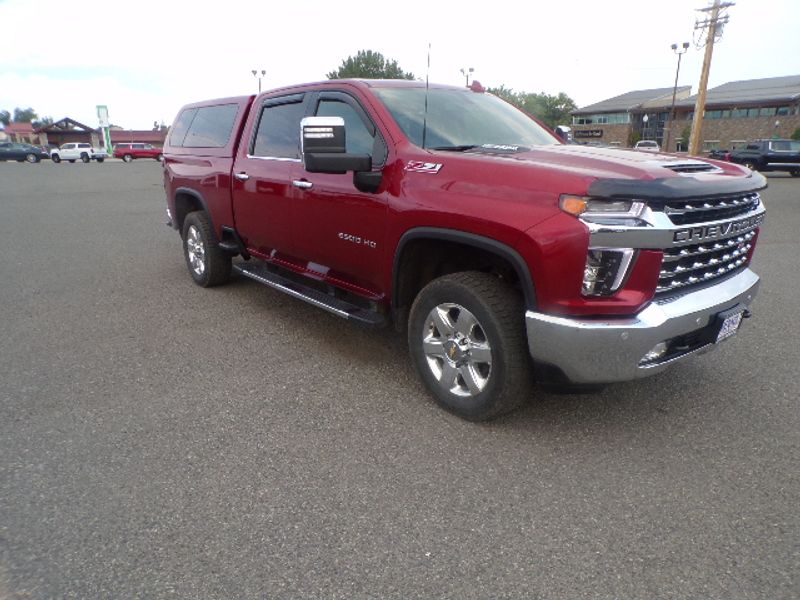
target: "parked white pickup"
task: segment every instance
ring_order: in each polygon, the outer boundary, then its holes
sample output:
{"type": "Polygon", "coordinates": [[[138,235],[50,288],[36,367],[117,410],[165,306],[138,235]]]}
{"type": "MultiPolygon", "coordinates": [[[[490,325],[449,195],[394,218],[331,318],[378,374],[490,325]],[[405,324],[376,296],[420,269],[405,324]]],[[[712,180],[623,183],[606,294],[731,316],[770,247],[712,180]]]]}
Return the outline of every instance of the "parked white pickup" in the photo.
{"type": "Polygon", "coordinates": [[[52,150],[50,154],[52,160],[57,163],[66,160],[73,163],[77,160],[87,163],[94,159],[98,162],[103,162],[108,156],[107,152],[103,149],[94,148],[88,143],[65,143],[59,148],[52,150]]]}

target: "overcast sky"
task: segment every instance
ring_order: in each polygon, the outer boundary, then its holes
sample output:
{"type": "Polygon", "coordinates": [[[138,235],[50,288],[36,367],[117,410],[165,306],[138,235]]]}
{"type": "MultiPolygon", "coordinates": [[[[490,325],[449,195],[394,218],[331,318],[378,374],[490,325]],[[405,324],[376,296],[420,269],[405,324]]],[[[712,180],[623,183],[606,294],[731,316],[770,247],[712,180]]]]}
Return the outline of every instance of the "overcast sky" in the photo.
{"type": "MultiPolygon", "coordinates": [[[[124,128],[151,129],[154,121],[170,123],[182,104],[204,99],[244,94],[258,91],[252,69],[266,70],[264,89],[322,79],[347,57],[364,48],[378,51],[418,77],[425,77],[428,47],[431,43],[430,81],[461,85],[463,67],[475,68],[474,77],[487,87],[503,84],[518,91],[568,94],[581,107],[633,90],[673,86],[677,59],[669,45],[695,41],[694,24],[709,0],[577,0],[376,2],[341,0],[246,1],[112,0],[0,0],[0,110],[32,106],[40,117],[70,117],[93,127],[98,126],[95,105],[107,104],[111,122],[124,128]]],[[[731,81],[800,74],[800,0],[736,0],[721,42],[715,47],[709,86],[731,81]]],[[[693,43],[682,61],[679,84],[697,90],[703,54],[693,43]]]]}

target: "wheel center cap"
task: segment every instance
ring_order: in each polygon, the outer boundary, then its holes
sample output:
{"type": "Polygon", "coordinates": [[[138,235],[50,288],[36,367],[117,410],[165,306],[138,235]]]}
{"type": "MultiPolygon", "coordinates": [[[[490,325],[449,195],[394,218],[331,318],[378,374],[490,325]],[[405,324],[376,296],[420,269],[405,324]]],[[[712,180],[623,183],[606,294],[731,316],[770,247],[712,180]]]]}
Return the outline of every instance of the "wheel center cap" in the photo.
{"type": "Polygon", "coordinates": [[[450,340],[444,345],[444,349],[447,356],[451,361],[456,362],[460,361],[464,356],[464,351],[458,343],[459,342],[450,340]]]}

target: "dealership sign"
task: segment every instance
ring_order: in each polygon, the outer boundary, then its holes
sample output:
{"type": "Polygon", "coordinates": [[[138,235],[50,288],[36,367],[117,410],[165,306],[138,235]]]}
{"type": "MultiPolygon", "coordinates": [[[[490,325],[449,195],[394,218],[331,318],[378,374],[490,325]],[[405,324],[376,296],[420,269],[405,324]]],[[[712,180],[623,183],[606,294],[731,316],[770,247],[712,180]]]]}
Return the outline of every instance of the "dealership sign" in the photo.
{"type": "Polygon", "coordinates": [[[574,130],[573,134],[575,138],[601,138],[603,135],[603,129],[592,129],[590,130],[574,130]]]}

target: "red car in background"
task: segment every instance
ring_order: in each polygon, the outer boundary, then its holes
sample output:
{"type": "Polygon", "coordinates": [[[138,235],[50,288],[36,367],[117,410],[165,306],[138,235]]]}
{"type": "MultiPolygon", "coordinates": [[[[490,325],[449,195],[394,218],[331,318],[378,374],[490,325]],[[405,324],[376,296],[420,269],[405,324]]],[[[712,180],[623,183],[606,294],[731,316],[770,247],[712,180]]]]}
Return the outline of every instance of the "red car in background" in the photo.
{"type": "Polygon", "coordinates": [[[145,143],[121,143],[114,146],[113,156],[116,158],[121,158],[126,162],[130,162],[135,159],[142,158],[151,158],[160,161],[162,156],[162,149],[145,143]]]}

